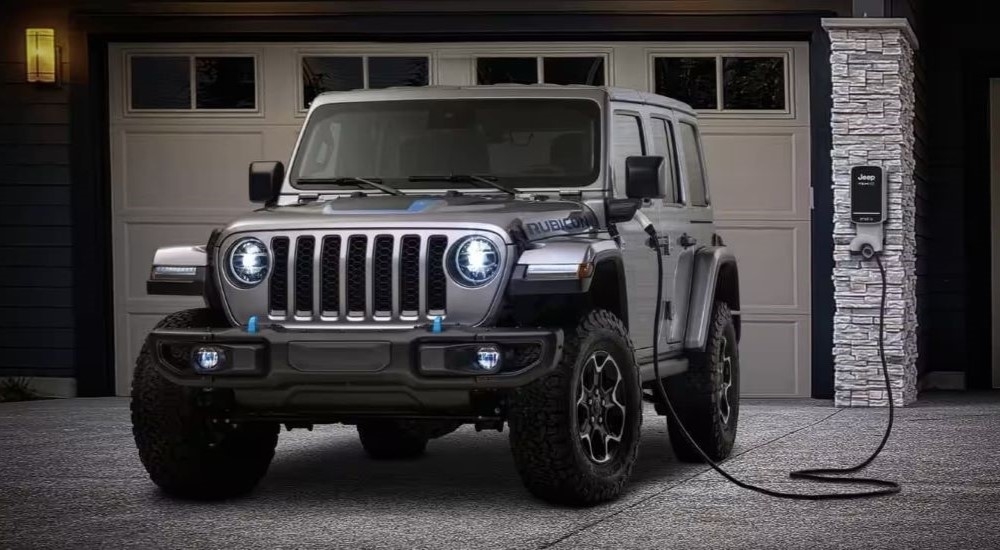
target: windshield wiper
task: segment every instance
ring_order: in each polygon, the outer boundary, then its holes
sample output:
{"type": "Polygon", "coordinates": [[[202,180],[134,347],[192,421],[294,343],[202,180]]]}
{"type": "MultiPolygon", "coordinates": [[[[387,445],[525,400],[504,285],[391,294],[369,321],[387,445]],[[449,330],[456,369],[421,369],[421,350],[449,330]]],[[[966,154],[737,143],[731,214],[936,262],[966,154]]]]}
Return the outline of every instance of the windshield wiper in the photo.
{"type": "Polygon", "coordinates": [[[452,174],[450,175],[432,175],[410,176],[407,181],[414,182],[427,182],[432,181],[457,182],[480,183],[489,186],[513,196],[517,193],[516,189],[505,186],[497,182],[496,176],[481,176],[466,174],[452,174]]]}
{"type": "Polygon", "coordinates": [[[335,185],[354,184],[364,184],[392,195],[404,195],[401,191],[385,184],[380,179],[374,178],[366,178],[349,176],[344,177],[328,178],[300,178],[294,183],[317,184],[331,184],[335,185]]]}

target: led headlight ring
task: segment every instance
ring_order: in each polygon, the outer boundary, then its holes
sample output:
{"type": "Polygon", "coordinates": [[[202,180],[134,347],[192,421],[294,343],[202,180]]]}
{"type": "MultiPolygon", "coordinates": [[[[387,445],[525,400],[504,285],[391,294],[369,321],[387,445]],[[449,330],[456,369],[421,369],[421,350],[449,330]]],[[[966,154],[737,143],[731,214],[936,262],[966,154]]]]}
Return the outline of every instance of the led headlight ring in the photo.
{"type": "Polygon", "coordinates": [[[454,245],[448,260],[449,270],[453,279],[461,285],[469,287],[478,287],[486,285],[494,279],[500,271],[500,250],[490,239],[477,235],[473,235],[462,238],[454,245]]]}
{"type": "Polygon", "coordinates": [[[226,257],[226,264],[228,275],[232,282],[238,286],[245,288],[253,287],[261,283],[267,276],[270,266],[270,256],[265,244],[258,239],[251,237],[241,239],[231,246],[226,257]]]}

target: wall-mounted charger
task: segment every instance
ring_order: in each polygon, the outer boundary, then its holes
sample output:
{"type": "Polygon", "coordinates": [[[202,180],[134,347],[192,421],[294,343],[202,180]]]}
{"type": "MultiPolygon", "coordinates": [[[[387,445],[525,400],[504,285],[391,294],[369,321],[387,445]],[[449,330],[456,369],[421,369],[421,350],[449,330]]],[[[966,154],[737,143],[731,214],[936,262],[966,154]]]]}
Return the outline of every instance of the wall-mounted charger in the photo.
{"type": "Polygon", "coordinates": [[[850,244],[850,252],[861,254],[867,259],[883,250],[884,236],[883,225],[886,220],[887,204],[887,194],[884,170],[877,166],[858,166],[851,169],[850,189],[851,193],[851,220],[855,225],[857,234],[850,244]]]}

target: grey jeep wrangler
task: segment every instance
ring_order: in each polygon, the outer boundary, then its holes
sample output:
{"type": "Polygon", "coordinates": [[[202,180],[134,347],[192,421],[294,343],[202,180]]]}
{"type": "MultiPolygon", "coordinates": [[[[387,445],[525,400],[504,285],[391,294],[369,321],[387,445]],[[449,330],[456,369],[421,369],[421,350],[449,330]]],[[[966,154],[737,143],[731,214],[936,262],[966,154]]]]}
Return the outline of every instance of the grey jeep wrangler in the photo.
{"type": "Polygon", "coordinates": [[[726,457],[733,447],[739,411],[739,298],[737,263],[715,232],[696,117],[688,106],[661,96],[614,88],[542,85],[408,88],[321,94],[311,105],[287,171],[281,162],[254,162],[249,169],[249,196],[262,207],[213,232],[204,246],[165,247],[156,252],[148,285],[149,294],[203,296],[206,307],[170,314],[151,331],[137,360],[132,387],[132,423],[139,455],[153,481],[169,494],[189,498],[224,498],[248,492],[264,475],[274,455],[280,426],[305,429],[321,423],[354,424],[366,453],[376,459],[412,458],[424,453],[428,441],[471,423],[478,429],[502,430],[506,422],[516,468],[530,493],[553,502],[586,506],[619,496],[636,461],[645,399],[661,414],[668,412],[657,386],[654,355],[669,398],[692,439],[668,416],[669,437],[680,461],[702,460],[693,442],[715,461],[726,457]]]}

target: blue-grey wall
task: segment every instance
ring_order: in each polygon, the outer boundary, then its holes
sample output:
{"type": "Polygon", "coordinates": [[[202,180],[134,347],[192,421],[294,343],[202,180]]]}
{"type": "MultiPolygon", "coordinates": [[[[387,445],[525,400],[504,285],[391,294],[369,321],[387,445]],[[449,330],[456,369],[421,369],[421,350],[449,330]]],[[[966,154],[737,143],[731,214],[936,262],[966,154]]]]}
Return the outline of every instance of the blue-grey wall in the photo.
{"type": "Polygon", "coordinates": [[[56,11],[35,10],[30,16],[5,8],[0,21],[0,157],[0,375],[74,376],[74,330],[72,290],[71,225],[69,158],[69,85],[58,88],[41,88],[25,82],[25,28],[29,26],[56,27],[58,35],[66,36],[65,18],[56,11]]]}

